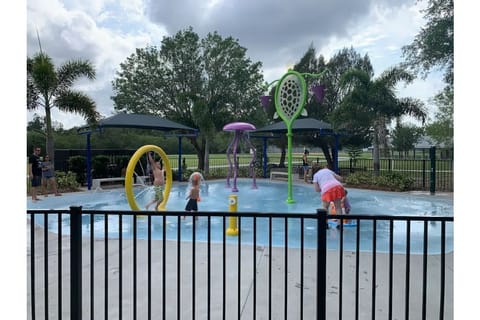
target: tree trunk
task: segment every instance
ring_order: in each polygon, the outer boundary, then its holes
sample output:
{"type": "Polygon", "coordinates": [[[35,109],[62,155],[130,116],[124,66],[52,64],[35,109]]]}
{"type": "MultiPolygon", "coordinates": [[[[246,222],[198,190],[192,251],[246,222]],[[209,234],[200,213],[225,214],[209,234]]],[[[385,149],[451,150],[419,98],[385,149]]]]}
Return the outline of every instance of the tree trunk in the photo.
{"type": "Polygon", "coordinates": [[[204,165],[203,170],[204,174],[208,174],[209,172],[209,142],[208,144],[209,139],[207,139],[206,138],[204,146],[205,145],[204,151],[205,149],[204,156],[204,165]]]}
{"type": "Polygon", "coordinates": [[[46,135],[46,154],[48,154],[54,170],[55,159],[53,158],[55,157],[54,152],[54,142],[52,125],[50,108],[49,103],[46,99],[45,106],[45,113],[46,135]]]}
{"type": "Polygon", "coordinates": [[[195,150],[197,154],[198,165],[196,169],[197,170],[202,170],[204,167],[205,156],[204,153],[204,149],[198,142],[198,138],[194,137],[196,138],[190,138],[190,141],[195,150]]]}
{"type": "Polygon", "coordinates": [[[373,153],[373,163],[374,173],[375,175],[379,175],[380,173],[380,159],[379,144],[379,140],[377,131],[377,127],[375,126],[374,134],[373,153]]]}
{"type": "Polygon", "coordinates": [[[321,147],[322,150],[328,166],[333,169],[333,158],[331,154],[330,153],[330,149],[327,144],[322,144],[321,147]]]}
{"type": "Polygon", "coordinates": [[[378,126],[377,131],[378,129],[378,138],[380,150],[380,155],[384,157],[389,157],[389,147],[387,137],[386,119],[383,116],[380,120],[379,118],[378,126]]]}

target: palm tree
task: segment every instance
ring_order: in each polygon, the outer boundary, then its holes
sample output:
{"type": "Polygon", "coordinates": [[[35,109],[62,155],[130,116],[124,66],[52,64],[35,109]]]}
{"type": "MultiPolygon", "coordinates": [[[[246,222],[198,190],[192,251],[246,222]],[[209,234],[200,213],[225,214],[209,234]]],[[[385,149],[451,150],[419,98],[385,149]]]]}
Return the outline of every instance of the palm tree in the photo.
{"type": "Polygon", "coordinates": [[[344,128],[356,130],[360,127],[367,127],[371,129],[374,150],[373,154],[374,170],[377,175],[380,170],[380,155],[379,148],[382,142],[386,141],[386,126],[394,119],[404,115],[409,115],[424,122],[426,117],[426,113],[424,105],[420,100],[409,97],[399,98],[396,96],[395,89],[396,85],[401,81],[409,84],[415,78],[412,74],[399,67],[392,67],[381,74],[378,78],[374,79],[372,75],[362,70],[352,69],[343,74],[340,82],[340,86],[344,92],[344,98],[339,107],[334,113],[336,123],[342,123],[344,128]]]}
{"type": "Polygon", "coordinates": [[[27,57],[27,110],[35,110],[41,107],[45,108],[46,142],[46,149],[53,163],[54,151],[54,142],[52,126],[51,111],[55,107],[62,111],[75,113],[79,114],[85,118],[89,124],[93,124],[99,120],[99,114],[96,110],[95,102],[89,97],[83,93],[72,88],[74,81],[80,77],[84,76],[91,80],[95,79],[95,71],[93,66],[89,61],[77,60],[72,60],[66,62],[56,69],[50,57],[41,51],[31,58],[27,57]]]}

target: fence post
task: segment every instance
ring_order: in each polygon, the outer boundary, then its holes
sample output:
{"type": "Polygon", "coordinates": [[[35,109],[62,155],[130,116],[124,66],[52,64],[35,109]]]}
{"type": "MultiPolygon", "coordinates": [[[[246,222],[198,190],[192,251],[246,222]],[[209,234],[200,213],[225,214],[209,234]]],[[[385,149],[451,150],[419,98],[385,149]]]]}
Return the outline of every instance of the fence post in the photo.
{"type": "Polygon", "coordinates": [[[327,210],[323,208],[317,210],[317,231],[318,229],[317,238],[317,320],[322,320],[326,319],[326,258],[327,250],[326,237],[326,233],[328,226],[326,218],[327,214],[327,210]]]}
{"type": "Polygon", "coordinates": [[[87,141],[86,143],[87,145],[86,164],[86,170],[87,188],[89,190],[91,190],[92,184],[91,164],[92,159],[91,150],[91,133],[87,133],[86,137],[87,141]]]}
{"type": "Polygon", "coordinates": [[[434,146],[430,148],[430,194],[433,195],[435,194],[436,180],[436,147],[434,146]]]}
{"type": "Polygon", "coordinates": [[[75,207],[71,206],[70,211],[71,237],[70,242],[70,273],[71,311],[71,320],[82,320],[82,206],[75,207]]]}
{"type": "Polygon", "coordinates": [[[177,170],[178,176],[178,181],[181,182],[182,180],[182,161],[181,157],[182,143],[182,136],[178,136],[178,172],[177,170]]]}
{"type": "Polygon", "coordinates": [[[426,187],[426,160],[424,159],[422,159],[422,188],[425,189],[426,187]]]}

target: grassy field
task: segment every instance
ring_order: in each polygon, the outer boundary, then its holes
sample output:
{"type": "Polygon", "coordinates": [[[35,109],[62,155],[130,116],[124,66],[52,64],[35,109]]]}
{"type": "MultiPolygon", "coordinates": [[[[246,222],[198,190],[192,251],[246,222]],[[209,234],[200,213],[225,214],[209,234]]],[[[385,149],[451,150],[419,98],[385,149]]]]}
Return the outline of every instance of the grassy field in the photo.
{"type": "MultiPolygon", "coordinates": [[[[387,173],[396,173],[414,180],[414,188],[420,190],[427,190],[430,188],[431,170],[431,161],[428,159],[393,159],[380,159],[380,171],[382,174],[387,173]]],[[[338,167],[342,176],[347,176],[354,172],[373,172],[373,161],[370,153],[368,151],[355,161],[351,161],[350,157],[344,153],[339,153],[339,158],[338,167]]],[[[453,191],[453,160],[440,160],[435,161],[436,186],[438,191],[453,191]]],[[[214,154],[210,156],[210,177],[217,177],[227,175],[228,169],[228,161],[225,154],[214,154]]],[[[248,167],[253,156],[249,154],[238,154],[239,165],[240,169],[239,176],[248,176],[248,167]]],[[[197,170],[198,164],[196,155],[186,155],[187,170],[197,170]]],[[[323,166],[326,162],[323,154],[310,153],[309,159],[315,164],[318,157],[319,167],[323,166]]],[[[269,153],[268,165],[279,165],[280,153],[269,153]]],[[[294,169],[302,165],[302,153],[294,153],[292,159],[294,169]]],[[[172,155],[168,155],[172,162],[172,168],[176,170],[178,163],[178,156],[172,155]]],[[[257,177],[263,176],[264,172],[257,166],[257,177]]],[[[269,176],[268,168],[265,176],[269,176]]],[[[287,159],[284,164],[287,165],[287,159]]]]}
{"type": "MultiPolygon", "coordinates": [[[[407,171],[411,170],[415,171],[430,170],[430,159],[381,159],[380,164],[381,170],[392,170],[407,171]]],[[[361,156],[357,158],[356,162],[351,164],[355,167],[366,168],[373,167],[373,162],[371,152],[364,152],[361,156]]],[[[228,161],[225,154],[210,154],[210,167],[219,166],[228,166],[228,161]]],[[[449,171],[453,170],[452,164],[452,160],[436,160],[436,169],[442,171],[449,171]]],[[[196,155],[188,154],[190,155],[182,155],[182,158],[185,158],[187,167],[191,169],[198,167],[198,160],[196,155]]],[[[346,153],[339,153],[339,167],[346,167],[350,165],[350,156],[346,153]]],[[[252,160],[252,154],[237,154],[238,160],[240,165],[247,165],[252,160]]],[[[309,160],[315,163],[317,160],[321,164],[326,162],[323,153],[310,153],[309,160]]],[[[268,153],[268,164],[279,164],[281,153],[268,153]]],[[[292,162],[295,164],[302,164],[302,153],[292,153],[292,162]]],[[[172,167],[175,168],[178,166],[178,155],[168,155],[172,167]]],[[[285,159],[285,164],[287,163],[287,159],[285,159]]]]}

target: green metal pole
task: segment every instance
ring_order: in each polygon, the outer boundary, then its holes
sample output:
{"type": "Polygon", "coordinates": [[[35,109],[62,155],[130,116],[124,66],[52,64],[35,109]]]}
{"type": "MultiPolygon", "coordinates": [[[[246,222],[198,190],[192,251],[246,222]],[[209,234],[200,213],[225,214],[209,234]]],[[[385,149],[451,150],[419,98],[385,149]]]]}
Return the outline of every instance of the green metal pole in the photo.
{"type": "Polygon", "coordinates": [[[288,158],[288,192],[287,203],[291,204],[296,202],[293,199],[293,193],[292,182],[293,184],[292,177],[292,135],[293,137],[292,131],[292,127],[291,125],[287,127],[288,131],[287,135],[288,147],[288,154],[287,152],[288,158]]]}

